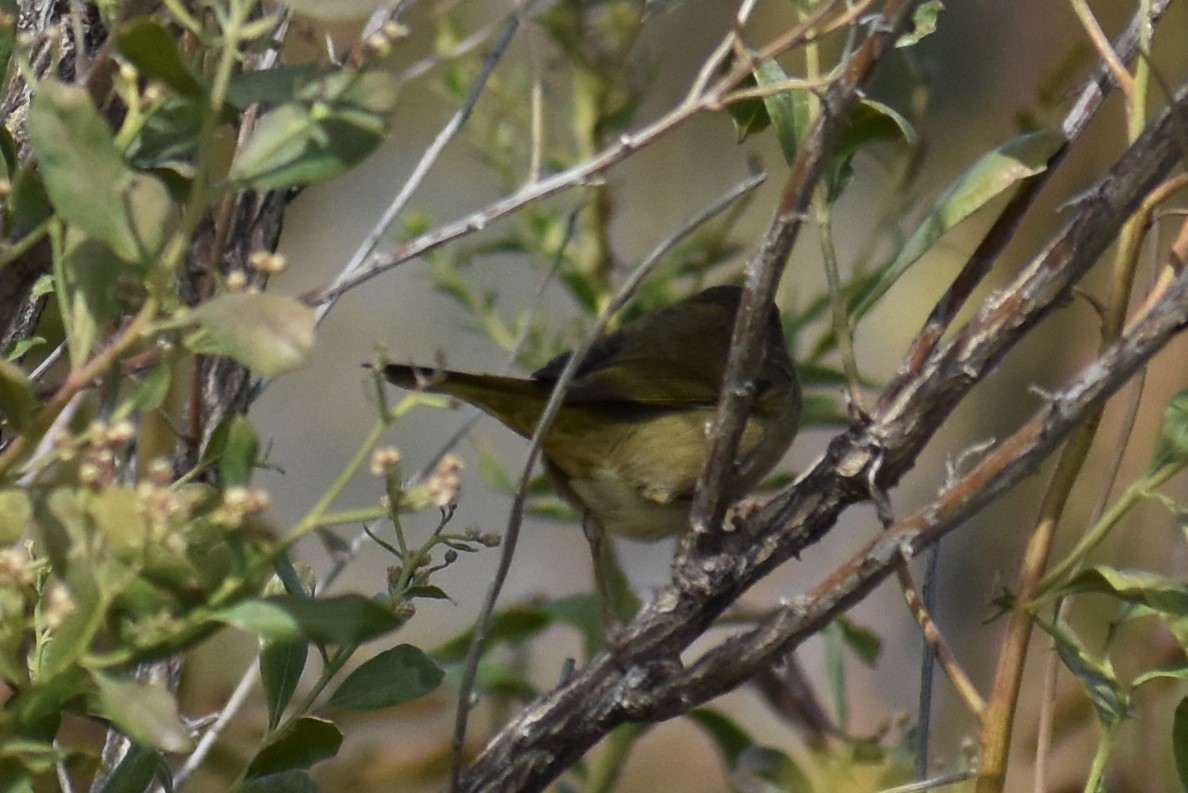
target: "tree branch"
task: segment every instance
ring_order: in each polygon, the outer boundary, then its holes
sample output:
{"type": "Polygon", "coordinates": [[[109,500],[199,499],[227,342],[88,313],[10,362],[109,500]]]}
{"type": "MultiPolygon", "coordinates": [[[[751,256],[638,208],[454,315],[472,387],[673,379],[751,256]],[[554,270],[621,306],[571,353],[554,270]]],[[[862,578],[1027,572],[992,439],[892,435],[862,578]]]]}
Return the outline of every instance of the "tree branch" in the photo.
{"type": "Polygon", "coordinates": [[[534,702],[499,732],[461,779],[460,791],[539,790],[621,722],[664,720],[737,686],[853,604],[891,573],[900,555],[920,552],[1031,472],[1091,410],[1113,393],[1188,321],[1188,276],[1181,275],[1147,314],[1029,422],[956,485],[944,491],[925,509],[892,527],[822,582],[804,599],[779,610],[754,629],[732,637],[686,668],[679,657],[741,593],[825,534],[844,508],[867,497],[871,487],[888,488],[905,474],[948,414],[1044,316],[1068,300],[1073,285],[1108,247],[1124,221],[1184,154],[1184,131],[1188,126],[1188,87],[1182,86],[1166,109],[1099,182],[1074,203],[1075,213],[1058,235],[1007,287],[991,296],[956,338],[919,360],[906,360],[874,406],[869,423],[838,436],[812,470],[733,532],[723,533],[720,553],[678,559],[673,580],[627,628],[614,654],[601,653],[560,687],[534,702]]]}

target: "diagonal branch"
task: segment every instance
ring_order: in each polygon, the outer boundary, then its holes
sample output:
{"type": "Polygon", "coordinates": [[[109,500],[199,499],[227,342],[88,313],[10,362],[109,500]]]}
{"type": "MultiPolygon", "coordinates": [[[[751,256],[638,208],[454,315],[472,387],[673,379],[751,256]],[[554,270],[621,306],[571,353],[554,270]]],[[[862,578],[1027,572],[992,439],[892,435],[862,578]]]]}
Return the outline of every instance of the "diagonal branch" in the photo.
{"type": "Polygon", "coordinates": [[[763,668],[775,655],[786,653],[871,591],[876,585],[895,571],[897,557],[912,558],[956,528],[1038,468],[1043,459],[1056,450],[1087,416],[1114,394],[1176,334],[1188,327],[1188,271],[1183,272],[1128,334],[1083,368],[1080,375],[1058,392],[1020,429],[1004,441],[959,482],[873,540],[816,587],[803,600],[778,610],[749,632],[731,637],[685,670],[652,689],[656,709],[662,713],[671,707],[666,700],[685,708],[732,689],[763,668]]]}
{"type": "Polygon", "coordinates": [[[831,84],[820,100],[821,110],[790,171],[778,206],[758,251],[746,267],[746,288],[738,314],[718,410],[709,441],[708,462],[698,484],[692,512],[692,531],[686,535],[678,565],[692,552],[695,543],[702,552],[719,550],[719,531],[731,494],[728,487],[744,424],[755,397],[754,385],[761,361],[761,341],[766,335],[767,318],[788,256],[798,237],[806,211],[842,130],[846,128],[863,86],[909,24],[919,0],[891,1],[871,25],[872,33],[848,62],[841,77],[831,84]]]}
{"type": "MultiPolygon", "coordinates": [[[[910,361],[922,359],[932,351],[976,288],[989,273],[1036,199],[1072,146],[1087,128],[1114,84],[1114,71],[1104,62],[1082,85],[1059,128],[1066,141],[1049,158],[1045,170],[1020,185],[944,294],[937,302],[906,358],[910,361]]],[[[1148,9],[1138,9],[1126,29],[1113,44],[1113,50],[1121,62],[1128,63],[1140,55],[1141,31],[1158,20],[1170,4],[1172,0],[1155,0],[1148,9]]]]}
{"type": "Polygon", "coordinates": [[[1058,235],[1006,288],[992,295],[953,340],[918,361],[905,361],[874,407],[869,423],[836,437],[820,462],[790,489],[779,495],[736,531],[723,533],[721,553],[678,560],[673,581],[627,628],[615,653],[599,655],[560,687],[538,699],[501,730],[463,776],[459,790],[539,790],[621,722],[667,719],[733,688],[854,603],[892,572],[900,555],[918,553],[1031,472],[1091,410],[1115,391],[1188,321],[1188,276],[1182,275],[1146,315],[1013,437],[926,509],[892,527],[800,601],[777,612],[753,630],[733,637],[686,669],[679,656],[744,591],[820,537],[832,526],[843,509],[867,497],[872,484],[884,489],[896,483],[911,466],[948,414],[1043,317],[1068,300],[1072,288],[1112,242],[1123,222],[1184,155],[1184,131],[1188,124],[1188,88],[1186,84],[1108,173],[1075,203],[1075,212],[1058,235]]]}

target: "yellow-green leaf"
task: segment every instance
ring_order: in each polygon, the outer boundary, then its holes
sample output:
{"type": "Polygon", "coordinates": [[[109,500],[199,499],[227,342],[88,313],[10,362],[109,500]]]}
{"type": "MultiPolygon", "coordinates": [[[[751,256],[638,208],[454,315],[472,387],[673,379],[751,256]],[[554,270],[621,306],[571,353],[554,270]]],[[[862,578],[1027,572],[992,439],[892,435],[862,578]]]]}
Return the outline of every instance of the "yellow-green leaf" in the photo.
{"type": "Polygon", "coordinates": [[[30,110],[28,125],[31,145],[38,157],[46,191],[55,209],[67,223],[108,244],[120,257],[133,262],[148,262],[160,251],[173,213],[173,205],[165,186],[154,177],[132,171],[125,163],[108,127],[94,106],[87,91],[82,87],[66,85],[53,80],[39,82],[30,110]]]}
{"type": "Polygon", "coordinates": [[[19,433],[25,430],[36,413],[38,403],[31,384],[24,372],[18,365],[0,359],[0,414],[8,423],[10,433],[19,433]]]}
{"type": "Polygon", "coordinates": [[[193,748],[188,729],[179,717],[177,703],[173,695],[160,686],[116,679],[96,672],[93,676],[98,687],[103,711],[119,728],[137,744],[154,747],[167,752],[188,752],[193,748]]]}
{"type": "Polygon", "coordinates": [[[314,314],[310,308],[290,297],[261,293],[232,293],[219,296],[199,306],[193,313],[193,318],[208,334],[195,345],[198,352],[225,355],[239,361],[258,375],[270,377],[301,368],[308,363],[314,340],[314,314]]]}
{"type": "Polygon", "coordinates": [[[892,285],[950,229],[1017,184],[1046,170],[1049,160],[1065,142],[1065,138],[1057,131],[1040,130],[1015,137],[982,157],[952,183],[936,202],[893,261],[882,270],[879,280],[854,310],[854,317],[861,317],[890,289],[892,285]]]}
{"type": "Polygon", "coordinates": [[[32,504],[27,493],[15,488],[0,489],[0,545],[8,545],[16,542],[23,534],[32,519],[33,511],[32,504]]]}

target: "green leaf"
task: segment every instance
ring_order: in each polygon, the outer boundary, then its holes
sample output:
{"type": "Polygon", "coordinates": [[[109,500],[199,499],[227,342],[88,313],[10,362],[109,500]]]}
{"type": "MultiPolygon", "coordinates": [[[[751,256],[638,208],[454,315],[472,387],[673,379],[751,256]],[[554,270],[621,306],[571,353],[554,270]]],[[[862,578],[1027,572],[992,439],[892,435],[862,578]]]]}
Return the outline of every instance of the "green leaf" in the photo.
{"type": "Polygon", "coordinates": [[[327,598],[312,598],[290,595],[283,595],[247,601],[217,612],[214,619],[273,639],[292,641],[305,639],[339,645],[359,644],[398,627],[402,621],[386,607],[357,593],[327,598]]]}
{"type": "Polygon", "coordinates": [[[1107,727],[1111,727],[1126,717],[1129,711],[1129,698],[1119,682],[1108,658],[1094,658],[1084,647],[1076,636],[1062,623],[1051,625],[1041,620],[1036,621],[1055,641],[1057,651],[1065,665],[1086,691],[1100,721],[1107,727]]]}
{"type": "MultiPolygon", "coordinates": [[[[543,609],[530,607],[513,607],[494,613],[487,631],[486,652],[501,644],[516,644],[536,635],[552,624],[553,617],[543,609]]],[[[460,662],[466,657],[473,634],[473,630],[467,630],[442,645],[430,654],[438,663],[447,664],[460,662]]]]}
{"type": "Polygon", "coordinates": [[[164,185],[158,180],[127,168],[107,126],[94,107],[87,90],[48,79],[39,83],[30,109],[28,124],[31,144],[39,160],[46,191],[56,210],[69,224],[106,243],[122,258],[136,262],[149,262],[162,246],[174,213],[172,202],[164,185]]]}
{"type": "MultiPolygon", "coordinates": [[[[763,100],[757,97],[752,97],[727,104],[726,110],[734,125],[736,134],[736,140],[740,143],[766,129],[770,124],[770,119],[763,100]]],[[[740,83],[739,88],[754,87],[754,79],[752,75],[748,81],[740,83]]]]}
{"type": "Polygon", "coordinates": [[[281,641],[263,640],[259,662],[262,684],[267,701],[270,729],[276,728],[297,687],[308,657],[308,644],[303,641],[281,641]]]}
{"type": "Polygon", "coordinates": [[[823,632],[825,640],[825,663],[828,685],[834,710],[837,715],[837,724],[844,731],[848,729],[848,695],[846,689],[846,673],[843,650],[845,643],[843,626],[836,620],[827,626],[823,632]]]}
{"type": "Polygon", "coordinates": [[[244,773],[246,779],[265,777],[282,772],[309,768],[319,761],[333,757],[337,754],[343,739],[342,731],[331,721],[308,716],[302,716],[292,721],[274,735],[252,760],[244,773]]]}
{"type": "Polygon", "coordinates": [[[7,421],[9,433],[21,433],[27,429],[36,414],[39,404],[30,382],[22,369],[17,365],[0,359],[0,414],[7,421]]]}
{"type": "Polygon", "coordinates": [[[219,471],[222,484],[226,487],[237,486],[246,486],[250,481],[252,473],[257,461],[259,443],[257,435],[247,418],[236,413],[227,424],[227,434],[219,461],[219,471]]]}
{"type": "Polygon", "coordinates": [[[126,156],[134,166],[144,169],[170,169],[177,174],[193,176],[193,156],[209,110],[204,101],[184,97],[178,98],[170,97],[155,108],[127,149],[126,156]]]}
{"type": "Polygon", "coordinates": [[[177,703],[173,695],[160,686],[117,679],[95,671],[92,676],[99,690],[99,701],[103,712],[119,729],[136,743],[169,752],[189,752],[193,747],[188,730],[179,717],[177,703]]]}
{"type": "Polygon", "coordinates": [[[420,598],[440,600],[452,600],[447,592],[439,587],[434,585],[414,585],[405,590],[405,596],[408,598],[420,598]]]}
{"type": "Polygon", "coordinates": [[[344,172],[358,163],[378,147],[386,135],[396,98],[396,80],[391,74],[376,71],[360,73],[345,71],[333,74],[304,87],[300,95],[301,101],[281,105],[263,116],[233,162],[229,177],[232,181],[258,189],[275,189],[327,180],[344,172]]]}
{"type": "Polygon", "coordinates": [[[1017,136],[979,159],[952,184],[936,202],[893,261],[880,270],[879,281],[852,312],[855,319],[864,316],[904,273],[949,230],[1010,188],[1046,170],[1048,162],[1066,141],[1059,132],[1042,130],[1017,136]]]}
{"type": "Polygon", "coordinates": [[[68,581],[70,594],[74,602],[74,609],[54,632],[52,641],[47,643],[41,658],[41,668],[37,673],[46,677],[52,677],[76,667],[102,627],[107,615],[108,600],[103,596],[96,580],[96,571],[83,564],[73,564],[68,570],[68,581]]]}
{"type": "Polygon", "coordinates": [[[1140,686],[1154,680],[1162,680],[1183,681],[1188,680],[1188,664],[1178,664],[1158,667],[1147,671],[1135,677],[1131,684],[1131,690],[1136,689],[1140,686]]]}
{"type": "MultiPolygon", "coordinates": [[[[790,164],[794,162],[808,122],[808,93],[802,90],[797,91],[786,90],[764,95],[762,100],[768,117],[775,128],[777,136],[785,161],[790,164]]],[[[753,73],[757,86],[765,89],[788,82],[787,75],[775,60],[769,60],[758,67],[753,73]]]]}
{"type": "Polygon", "coordinates": [[[21,14],[20,4],[15,0],[0,0],[0,11],[5,14],[9,22],[0,27],[0,75],[6,74],[10,59],[15,47],[18,24],[21,14]]]}
{"type": "Polygon", "coordinates": [[[20,168],[20,162],[17,147],[11,132],[5,127],[0,124],[0,158],[2,158],[4,169],[4,176],[13,181],[20,168]]]}
{"type": "Polygon", "coordinates": [[[1159,437],[1151,463],[1147,470],[1152,471],[1168,466],[1174,466],[1178,469],[1188,464],[1188,388],[1176,394],[1169,403],[1164,412],[1159,437]]]}
{"type": "Polygon", "coordinates": [[[1180,783],[1184,790],[1188,790],[1188,697],[1184,697],[1178,704],[1174,712],[1172,732],[1172,745],[1176,768],[1180,783]]]}
{"type": "Polygon", "coordinates": [[[870,629],[860,626],[844,617],[840,617],[836,621],[841,631],[841,637],[845,644],[863,660],[868,666],[873,667],[876,663],[881,650],[881,639],[870,629]]]}
{"type": "Polygon", "coordinates": [[[937,18],[944,7],[942,0],[926,0],[914,9],[911,30],[898,38],[895,47],[908,47],[916,44],[922,39],[935,32],[937,25],[937,18]]]}
{"type": "Polygon", "coordinates": [[[242,72],[232,77],[228,87],[227,98],[230,103],[241,109],[245,109],[252,104],[261,103],[274,106],[292,101],[309,85],[324,76],[326,72],[325,67],[314,62],[281,66],[267,70],[242,72]]]}
{"type": "Polygon", "coordinates": [[[150,535],[148,518],[145,514],[141,500],[132,486],[111,486],[103,489],[89,496],[85,502],[86,512],[91,518],[98,535],[103,538],[104,544],[116,555],[126,558],[139,557],[146,548],[146,542],[150,535]]]}
{"type": "Polygon", "coordinates": [[[407,644],[401,644],[377,654],[351,673],[330,698],[329,705],[352,710],[374,710],[393,706],[416,699],[433,691],[439,686],[444,676],[444,671],[427,655],[417,647],[407,644]]]}
{"type": "Polygon", "coordinates": [[[20,734],[30,741],[42,741],[49,743],[55,740],[68,703],[89,692],[92,687],[81,667],[75,666],[62,674],[50,677],[38,677],[36,686],[23,685],[4,704],[6,725],[19,725],[20,734]]]}
{"type": "Polygon", "coordinates": [[[31,164],[26,164],[18,170],[12,185],[12,193],[8,204],[12,214],[12,226],[20,232],[27,232],[38,226],[52,215],[53,209],[39,170],[31,164]]]}
{"type": "Polygon", "coordinates": [[[194,310],[192,317],[207,333],[207,337],[196,343],[199,352],[225,355],[243,364],[260,376],[272,377],[307,365],[314,341],[314,312],[294,298],[271,294],[242,292],[224,294],[204,303],[194,310]]]}
{"type": "Polygon", "coordinates": [[[1082,571],[1072,578],[1068,583],[1049,595],[1044,600],[1080,593],[1093,592],[1112,595],[1127,602],[1142,604],[1161,614],[1177,617],[1188,617],[1188,584],[1182,579],[1170,578],[1145,570],[1125,570],[1099,565],[1082,571]]]}
{"type": "Polygon", "coordinates": [[[46,344],[45,338],[40,336],[34,336],[27,338],[18,340],[13,345],[9,351],[7,360],[11,362],[16,361],[22,358],[30,351],[35,348],[46,344]]]}
{"type": "Polygon", "coordinates": [[[181,95],[196,98],[205,98],[206,90],[183,58],[176,44],[177,38],[168,32],[157,22],[148,17],[137,17],[118,27],[116,33],[116,46],[124,57],[146,77],[159,80],[181,95]]]}
{"type": "Polygon", "coordinates": [[[59,575],[68,575],[71,564],[70,554],[79,553],[89,543],[88,521],[76,491],[69,487],[57,487],[47,492],[43,490],[33,492],[35,517],[46,552],[52,566],[59,575]]]}
{"type": "Polygon", "coordinates": [[[493,491],[508,494],[516,493],[517,484],[508,473],[498,456],[491,451],[490,447],[483,443],[476,443],[479,456],[479,467],[480,475],[484,483],[493,491]]]}
{"type": "Polygon", "coordinates": [[[107,780],[102,789],[102,793],[143,793],[154,779],[160,774],[162,779],[171,779],[168,766],[155,750],[133,744],[107,780]]]}
{"type": "Polygon", "coordinates": [[[162,405],[168,394],[172,376],[172,365],[168,362],[157,364],[140,383],[130,398],[127,406],[130,412],[152,411],[162,405]]]}
{"type": "Polygon", "coordinates": [[[27,493],[23,490],[15,488],[0,489],[0,545],[11,545],[19,540],[32,520],[33,512],[33,505],[27,493]]]}
{"type": "Polygon", "coordinates": [[[918,137],[913,127],[903,115],[889,106],[872,100],[862,99],[856,107],[849,124],[840,136],[830,161],[829,172],[826,177],[828,200],[833,203],[842,193],[852,177],[852,162],[857,153],[871,144],[883,142],[901,142],[909,146],[916,145],[918,137]]]}
{"type": "Polygon", "coordinates": [[[236,785],[231,789],[232,793],[317,793],[318,789],[308,772],[301,769],[296,769],[244,781],[236,785]]]}

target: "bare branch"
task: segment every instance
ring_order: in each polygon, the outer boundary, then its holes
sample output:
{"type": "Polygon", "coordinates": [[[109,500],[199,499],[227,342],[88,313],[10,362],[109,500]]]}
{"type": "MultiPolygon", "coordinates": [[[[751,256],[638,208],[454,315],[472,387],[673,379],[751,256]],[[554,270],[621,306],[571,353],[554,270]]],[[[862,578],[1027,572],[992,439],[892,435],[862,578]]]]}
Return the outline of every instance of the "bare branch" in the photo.
{"type": "Polygon", "coordinates": [[[759,367],[766,322],[786,260],[797,238],[814,190],[825,168],[840,132],[846,127],[860,90],[910,21],[919,0],[888,3],[863,46],[845,65],[843,73],[821,97],[821,110],[813,128],[808,133],[786,181],[782,197],[758,251],[746,267],[746,288],[738,313],[718,411],[710,436],[708,462],[697,488],[692,515],[692,529],[682,544],[682,559],[692,551],[695,543],[703,551],[716,550],[718,531],[730,499],[728,485],[744,424],[754,399],[754,383],[759,367]]]}
{"type": "Polygon", "coordinates": [[[1089,365],[1064,391],[1055,394],[1031,421],[920,512],[894,525],[800,600],[774,613],[752,630],[734,636],[686,668],[679,656],[737,596],[827,532],[844,508],[867,497],[870,476],[885,488],[902,477],[951,410],[1039,320],[1067,299],[1073,286],[1108,246],[1125,220],[1182,156],[1181,134],[1188,112],[1188,85],[1095,187],[1083,195],[1066,227],[1008,288],[995,293],[952,341],[919,362],[907,361],[876,404],[868,426],[853,428],[833,441],[823,459],[794,486],[770,502],[736,531],[723,534],[721,553],[678,560],[673,582],[628,626],[615,653],[599,655],[560,686],[524,710],[496,736],[462,778],[459,790],[539,790],[616,726],[624,722],[666,719],[734,688],[852,605],[892,572],[901,554],[916,555],[1027,475],[1095,408],[1113,393],[1188,321],[1188,275],[1181,274],[1125,336],[1089,365]]]}

